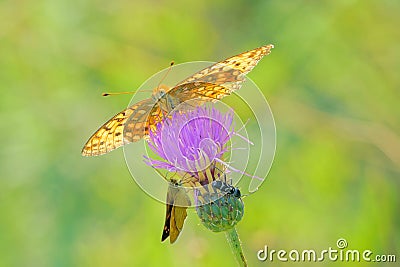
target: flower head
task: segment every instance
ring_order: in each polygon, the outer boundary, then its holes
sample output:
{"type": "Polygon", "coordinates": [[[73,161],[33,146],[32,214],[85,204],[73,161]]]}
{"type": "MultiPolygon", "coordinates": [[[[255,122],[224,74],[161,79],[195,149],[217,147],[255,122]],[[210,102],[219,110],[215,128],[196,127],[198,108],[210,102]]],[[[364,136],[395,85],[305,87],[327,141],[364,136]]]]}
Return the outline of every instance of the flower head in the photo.
{"type": "Polygon", "coordinates": [[[156,129],[149,134],[149,146],[162,160],[146,158],[146,163],[156,168],[162,168],[172,172],[180,172],[189,173],[197,177],[207,170],[211,170],[215,167],[216,161],[221,160],[224,154],[229,151],[228,144],[234,133],[233,128],[233,111],[223,114],[213,107],[202,106],[185,113],[175,111],[171,117],[156,125],[156,129]]]}

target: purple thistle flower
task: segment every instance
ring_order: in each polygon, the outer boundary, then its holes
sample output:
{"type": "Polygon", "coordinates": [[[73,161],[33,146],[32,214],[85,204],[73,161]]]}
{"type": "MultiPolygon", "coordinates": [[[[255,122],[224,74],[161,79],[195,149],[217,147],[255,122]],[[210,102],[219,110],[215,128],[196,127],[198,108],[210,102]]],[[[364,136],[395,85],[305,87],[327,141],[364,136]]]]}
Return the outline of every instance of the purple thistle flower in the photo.
{"type": "Polygon", "coordinates": [[[229,151],[228,147],[228,143],[234,134],[233,127],[233,111],[231,110],[225,114],[223,114],[213,107],[201,106],[192,111],[184,113],[180,112],[174,112],[171,118],[168,118],[162,122],[157,124],[155,131],[150,131],[149,137],[149,147],[164,160],[151,159],[146,157],[147,164],[156,168],[162,168],[172,172],[185,172],[197,176],[208,169],[212,171],[213,167],[217,161],[222,161],[223,154],[229,151]]]}

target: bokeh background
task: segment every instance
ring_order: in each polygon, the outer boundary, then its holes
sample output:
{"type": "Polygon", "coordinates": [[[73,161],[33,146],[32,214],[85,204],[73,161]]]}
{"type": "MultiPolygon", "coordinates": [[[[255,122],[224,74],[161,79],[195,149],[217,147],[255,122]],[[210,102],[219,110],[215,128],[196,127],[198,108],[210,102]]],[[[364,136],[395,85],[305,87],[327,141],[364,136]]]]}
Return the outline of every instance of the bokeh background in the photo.
{"type": "MultiPolygon", "coordinates": [[[[249,75],[263,91],[269,102],[275,117],[277,129],[277,149],[274,163],[266,181],[257,193],[245,199],[246,213],[238,229],[250,266],[290,266],[354,266],[354,263],[336,262],[305,263],[259,262],[255,253],[266,245],[272,249],[311,249],[320,250],[336,246],[337,238],[346,238],[350,249],[370,249],[376,254],[397,254],[397,265],[400,260],[400,179],[400,49],[400,2],[392,0],[372,1],[225,1],[0,1],[0,112],[1,123],[0,176],[0,266],[231,266],[235,264],[224,235],[211,233],[201,225],[194,211],[190,211],[180,238],[174,245],[159,242],[164,221],[164,206],[143,193],[130,176],[121,149],[97,158],[85,158],[80,155],[81,147],[94,130],[129,102],[130,96],[101,98],[102,91],[135,90],[151,75],[167,66],[172,59],[179,63],[196,60],[217,61],[264,44],[273,43],[276,47],[249,75]]],[[[373,266],[395,266],[377,263],[373,266]]]]}

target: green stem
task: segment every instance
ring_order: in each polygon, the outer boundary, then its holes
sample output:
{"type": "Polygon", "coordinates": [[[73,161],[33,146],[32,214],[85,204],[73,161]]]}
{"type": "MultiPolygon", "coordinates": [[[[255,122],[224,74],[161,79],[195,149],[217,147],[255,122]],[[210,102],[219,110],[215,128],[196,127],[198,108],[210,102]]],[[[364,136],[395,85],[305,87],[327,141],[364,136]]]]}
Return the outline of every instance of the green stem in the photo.
{"type": "Polygon", "coordinates": [[[236,259],[240,266],[244,266],[245,267],[247,266],[247,262],[242,250],[241,243],[237,232],[235,227],[233,227],[225,232],[226,237],[233,253],[236,259]]]}

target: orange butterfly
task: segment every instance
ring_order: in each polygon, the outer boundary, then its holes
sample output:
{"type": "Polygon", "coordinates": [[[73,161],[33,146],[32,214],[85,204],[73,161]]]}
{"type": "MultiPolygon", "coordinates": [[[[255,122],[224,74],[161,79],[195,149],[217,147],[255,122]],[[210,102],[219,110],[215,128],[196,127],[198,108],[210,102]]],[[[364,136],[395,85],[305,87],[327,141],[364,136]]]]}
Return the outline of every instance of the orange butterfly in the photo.
{"type": "Polygon", "coordinates": [[[245,79],[245,75],[253,69],[262,57],[269,54],[274,45],[269,44],[240,54],[226,59],[200,71],[180,82],[175,86],[171,88],[164,85],[154,88],[151,98],[143,100],[118,113],[97,130],[89,139],[82,150],[82,156],[98,156],[109,152],[128,143],[135,142],[148,135],[149,131],[168,114],[179,105],[189,100],[194,100],[197,105],[218,100],[230,94],[241,87],[245,79]]]}
{"type": "MultiPolygon", "coordinates": [[[[194,100],[197,105],[218,100],[230,94],[241,87],[245,79],[245,75],[252,70],[263,56],[268,55],[273,47],[273,45],[266,45],[237,55],[215,64],[198,72],[182,81],[172,88],[163,85],[154,89],[151,98],[143,100],[133,105],[117,114],[96,131],[89,139],[83,148],[82,155],[87,156],[95,156],[104,154],[126,144],[137,141],[146,136],[150,130],[168,114],[179,105],[189,100],[194,100]]],[[[190,178],[187,182],[168,179],[169,183],[166,205],[166,217],[162,235],[162,242],[170,236],[170,242],[174,243],[182,230],[184,222],[187,216],[187,207],[191,204],[184,188],[182,186],[184,182],[190,184],[190,178]]]]}

